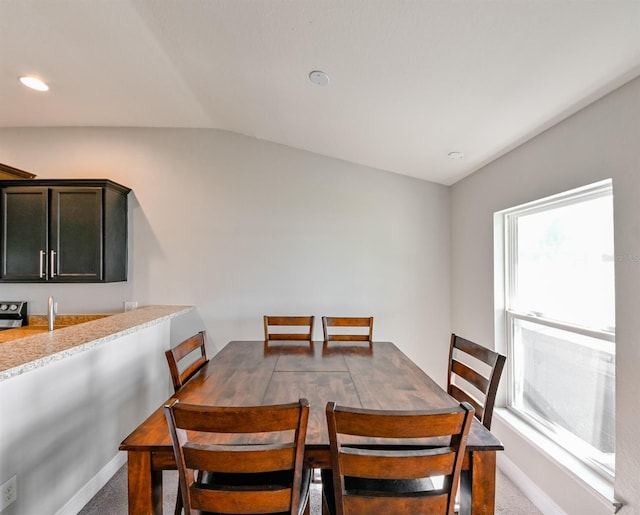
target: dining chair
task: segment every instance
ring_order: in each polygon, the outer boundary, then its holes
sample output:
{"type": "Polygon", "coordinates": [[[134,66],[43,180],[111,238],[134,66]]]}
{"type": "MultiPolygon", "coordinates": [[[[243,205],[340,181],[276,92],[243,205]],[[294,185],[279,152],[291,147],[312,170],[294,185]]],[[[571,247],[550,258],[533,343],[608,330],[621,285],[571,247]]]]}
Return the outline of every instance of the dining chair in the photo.
{"type": "Polygon", "coordinates": [[[422,411],[388,411],[343,407],[330,402],[325,406],[329,434],[332,471],[323,471],[323,497],[330,514],[357,515],[368,513],[411,515],[421,513],[453,515],[455,497],[459,481],[467,438],[473,417],[474,408],[466,402],[449,409],[422,411]],[[435,486],[431,476],[444,476],[441,486],[435,486]],[[399,439],[428,439],[404,443],[399,439]]]}
{"type": "Polygon", "coordinates": [[[368,342],[371,346],[373,339],[372,340],[373,331],[373,317],[330,317],[322,316],[324,340],[325,345],[332,341],[368,342]],[[336,330],[333,328],[341,328],[336,330]]]}
{"type": "Polygon", "coordinates": [[[271,341],[307,341],[312,342],[315,316],[269,316],[265,315],[263,318],[264,322],[264,334],[266,346],[271,341]],[[301,330],[292,331],[292,328],[301,329],[301,330]],[[289,330],[282,331],[285,326],[289,330]],[[277,332],[272,332],[272,328],[274,328],[277,332]]]}
{"type": "Polygon", "coordinates": [[[178,391],[183,385],[187,381],[204,365],[208,362],[206,331],[201,331],[196,334],[188,338],[177,345],[173,348],[165,352],[172,380],[174,391],[178,391]],[[199,355],[191,354],[199,350],[199,355]],[[186,360],[187,356],[193,356],[188,360],[186,360]],[[186,361],[187,365],[183,365],[186,361]]]}
{"type": "Polygon", "coordinates": [[[303,468],[304,450],[310,404],[303,398],[297,402],[268,406],[208,406],[183,403],[173,398],[164,407],[178,469],[180,487],[186,514],[214,513],[239,514],[271,513],[297,515],[308,512],[310,470],[303,468]]]}
{"type": "MultiPolygon", "coordinates": [[[[165,352],[166,357],[175,393],[203,366],[208,362],[206,331],[201,331],[181,342],[173,348],[165,352]]],[[[183,504],[180,488],[178,488],[174,512],[174,515],[178,515],[182,514],[183,504]]]]}
{"type": "Polygon", "coordinates": [[[450,345],[448,383],[447,390],[449,395],[461,402],[467,402],[474,406],[476,418],[490,431],[498,385],[505,363],[506,357],[469,340],[452,333],[450,345]]]}

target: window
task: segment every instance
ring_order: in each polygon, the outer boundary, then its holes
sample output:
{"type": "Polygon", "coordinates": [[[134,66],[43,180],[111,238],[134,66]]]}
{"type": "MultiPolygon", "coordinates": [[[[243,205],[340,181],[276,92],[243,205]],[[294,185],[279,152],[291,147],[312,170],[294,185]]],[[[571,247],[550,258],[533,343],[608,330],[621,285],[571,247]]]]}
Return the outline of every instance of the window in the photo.
{"type": "Polygon", "coordinates": [[[504,230],[504,315],[508,360],[508,407],[539,431],[605,475],[613,478],[615,451],[615,340],[613,205],[611,181],[601,183],[498,213],[498,220],[504,230]]]}

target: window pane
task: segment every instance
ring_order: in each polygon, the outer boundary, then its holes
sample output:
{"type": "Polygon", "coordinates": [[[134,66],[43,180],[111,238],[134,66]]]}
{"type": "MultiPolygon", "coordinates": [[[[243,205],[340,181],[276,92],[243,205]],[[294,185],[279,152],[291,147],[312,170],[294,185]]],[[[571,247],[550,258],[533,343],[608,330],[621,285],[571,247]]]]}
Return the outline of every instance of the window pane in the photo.
{"type": "Polygon", "coordinates": [[[515,219],[517,239],[515,250],[515,282],[511,308],[526,313],[537,313],[549,318],[591,328],[612,330],[615,326],[614,297],[613,220],[612,195],[605,195],[541,211],[518,215],[515,219]]]}
{"type": "Polygon", "coordinates": [[[602,340],[513,318],[512,322],[513,338],[513,368],[514,386],[513,407],[539,420],[548,421],[550,427],[560,428],[574,435],[585,444],[580,453],[598,462],[613,473],[615,444],[615,344],[602,340]]]}

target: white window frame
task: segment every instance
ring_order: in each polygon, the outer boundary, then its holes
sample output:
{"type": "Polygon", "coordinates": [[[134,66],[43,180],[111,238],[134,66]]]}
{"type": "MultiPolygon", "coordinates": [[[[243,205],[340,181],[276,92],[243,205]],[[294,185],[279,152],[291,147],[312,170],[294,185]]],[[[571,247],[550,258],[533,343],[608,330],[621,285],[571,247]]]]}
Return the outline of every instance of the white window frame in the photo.
{"type": "Polygon", "coordinates": [[[612,180],[606,180],[598,183],[502,211],[496,214],[495,221],[497,229],[502,231],[501,237],[496,240],[496,272],[502,272],[502,277],[496,276],[496,298],[497,330],[503,329],[504,333],[500,339],[505,342],[507,357],[507,373],[506,408],[515,416],[526,423],[531,429],[552,442],[559,443],[575,457],[608,481],[614,481],[614,470],[601,465],[606,459],[590,459],[594,452],[586,453],[583,449],[580,440],[569,432],[555,426],[544,419],[521,411],[513,407],[515,399],[515,375],[513,355],[514,341],[513,327],[514,321],[518,320],[593,338],[602,342],[604,346],[615,345],[615,328],[584,327],[548,318],[542,313],[524,313],[509,308],[511,299],[514,298],[516,278],[514,259],[516,255],[515,248],[517,237],[516,224],[512,222],[516,217],[568,205],[592,198],[612,195],[612,180]]]}

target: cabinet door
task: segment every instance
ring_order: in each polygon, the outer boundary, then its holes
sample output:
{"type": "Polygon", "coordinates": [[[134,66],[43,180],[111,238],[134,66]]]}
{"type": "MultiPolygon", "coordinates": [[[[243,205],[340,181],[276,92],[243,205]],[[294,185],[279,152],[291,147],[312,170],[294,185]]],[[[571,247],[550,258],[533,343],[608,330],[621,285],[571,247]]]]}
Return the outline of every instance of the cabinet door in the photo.
{"type": "Polygon", "coordinates": [[[52,259],[49,272],[50,280],[61,282],[94,282],[103,280],[103,216],[102,187],[57,187],[51,189],[51,241],[52,259]]]}
{"type": "Polygon", "coordinates": [[[0,275],[2,280],[13,281],[25,281],[29,282],[46,280],[48,237],[48,188],[30,187],[16,187],[2,188],[2,250],[0,275]]]}

